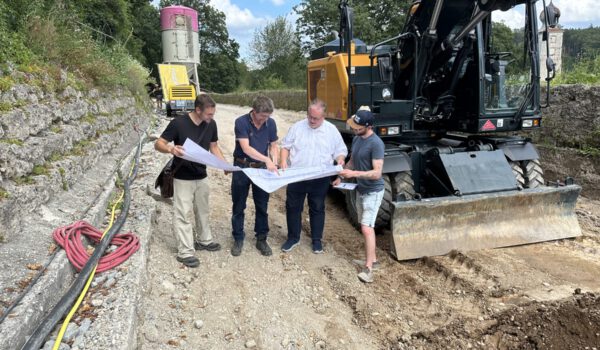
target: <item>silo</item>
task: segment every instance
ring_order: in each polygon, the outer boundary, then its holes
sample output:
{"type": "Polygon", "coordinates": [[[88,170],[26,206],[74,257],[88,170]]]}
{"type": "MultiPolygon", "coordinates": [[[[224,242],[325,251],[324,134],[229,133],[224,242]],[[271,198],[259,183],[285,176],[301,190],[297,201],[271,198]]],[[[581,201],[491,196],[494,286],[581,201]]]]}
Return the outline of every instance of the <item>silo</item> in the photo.
{"type": "Polygon", "coordinates": [[[197,70],[197,66],[200,62],[199,55],[198,24],[198,13],[193,9],[182,6],[170,6],[160,9],[160,17],[162,37],[163,63],[185,65],[187,69],[189,77],[196,86],[196,91],[200,92],[197,70]]]}

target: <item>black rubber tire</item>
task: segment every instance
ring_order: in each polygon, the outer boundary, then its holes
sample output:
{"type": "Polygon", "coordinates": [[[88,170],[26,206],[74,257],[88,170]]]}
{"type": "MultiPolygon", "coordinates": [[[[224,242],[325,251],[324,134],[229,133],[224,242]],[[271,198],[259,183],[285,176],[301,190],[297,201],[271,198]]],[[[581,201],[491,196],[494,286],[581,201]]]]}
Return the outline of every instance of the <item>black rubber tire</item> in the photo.
{"type": "Polygon", "coordinates": [[[526,184],[523,167],[521,166],[521,162],[515,161],[509,161],[509,166],[510,164],[513,173],[517,182],[520,187],[521,188],[525,188],[526,184]]]}
{"type": "MultiPolygon", "coordinates": [[[[412,200],[415,194],[414,183],[410,170],[405,172],[393,173],[383,175],[384,181],[384,197],[380,206],[375,224],[376,228],[389,228],[391,224],[394,208],[393,202],[396,197],[403,195],[408,200],[412,200]]],[[[359,225],[356,208],[356,195],[357,191],[345,191],[345,198],[346,206],[351,223],[358,228],[359,225]]]]}
{"type": "Polygon", "coordinates": [[[524,171],[524,175],[526,183],[526,188],[536,188],[541,187],[545,185],[545,181],[543,175],[543,171],[539,159],[534,160],[522,161],[522,166],[524,171]]]}

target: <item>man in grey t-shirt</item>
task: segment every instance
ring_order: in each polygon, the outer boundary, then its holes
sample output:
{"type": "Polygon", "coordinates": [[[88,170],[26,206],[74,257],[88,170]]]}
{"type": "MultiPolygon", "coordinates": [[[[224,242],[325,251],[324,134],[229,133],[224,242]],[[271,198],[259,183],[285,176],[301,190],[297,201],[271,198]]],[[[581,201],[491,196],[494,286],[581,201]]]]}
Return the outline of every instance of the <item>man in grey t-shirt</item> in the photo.
{"type": "MultiPolygon", "coordinates": [[[[384,152],[384,143],[373,131],[374,116],[367,107],[361,107],[354,116],[348,119],[347,123],[356,135],[353,140],[351,150],[351,158],[339,175],[343,178],[356,178],[357,184],[356,208],[359,221],[361,225],[361,231],[365,239],[366,261],[360,263],[365,266],[358,276],[361,281],[367,283],[373,282],[373,266],[377,265],[376,254],[376,243],[374,227],[378,211],[384,195],[384,182],[382,175],[384,152]]],[[[340,177],[332,184],[337,185],[342,181],[340,177]]]]}

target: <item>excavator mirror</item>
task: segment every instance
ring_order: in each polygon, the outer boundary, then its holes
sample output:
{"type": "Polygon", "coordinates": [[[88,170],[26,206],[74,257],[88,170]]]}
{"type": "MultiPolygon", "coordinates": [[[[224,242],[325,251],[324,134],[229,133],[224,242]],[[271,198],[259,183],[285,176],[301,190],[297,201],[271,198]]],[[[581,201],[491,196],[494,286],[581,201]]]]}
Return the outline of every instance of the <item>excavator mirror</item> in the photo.
{"type": "Polygon", "coordinates": [[[377,65],[378,65],[381,82],[383,82],[387,83],[391,82],[392,76],[392,72],[391,61],[389,56],[383,56],[377,58],[377,65]]]}

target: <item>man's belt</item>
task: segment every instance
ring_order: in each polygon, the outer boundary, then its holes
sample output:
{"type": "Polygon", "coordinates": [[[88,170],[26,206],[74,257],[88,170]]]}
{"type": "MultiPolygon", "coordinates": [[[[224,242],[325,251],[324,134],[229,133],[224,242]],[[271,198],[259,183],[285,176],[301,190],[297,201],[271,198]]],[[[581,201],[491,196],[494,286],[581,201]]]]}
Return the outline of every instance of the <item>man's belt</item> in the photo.
{"type": "Polygon", "coordinates": [[[263,162],[253,162],[243,158],[235,158],[235,161],[241,164],[245,167],[256,168],[266,168],[266,164],[263,162]]]}

